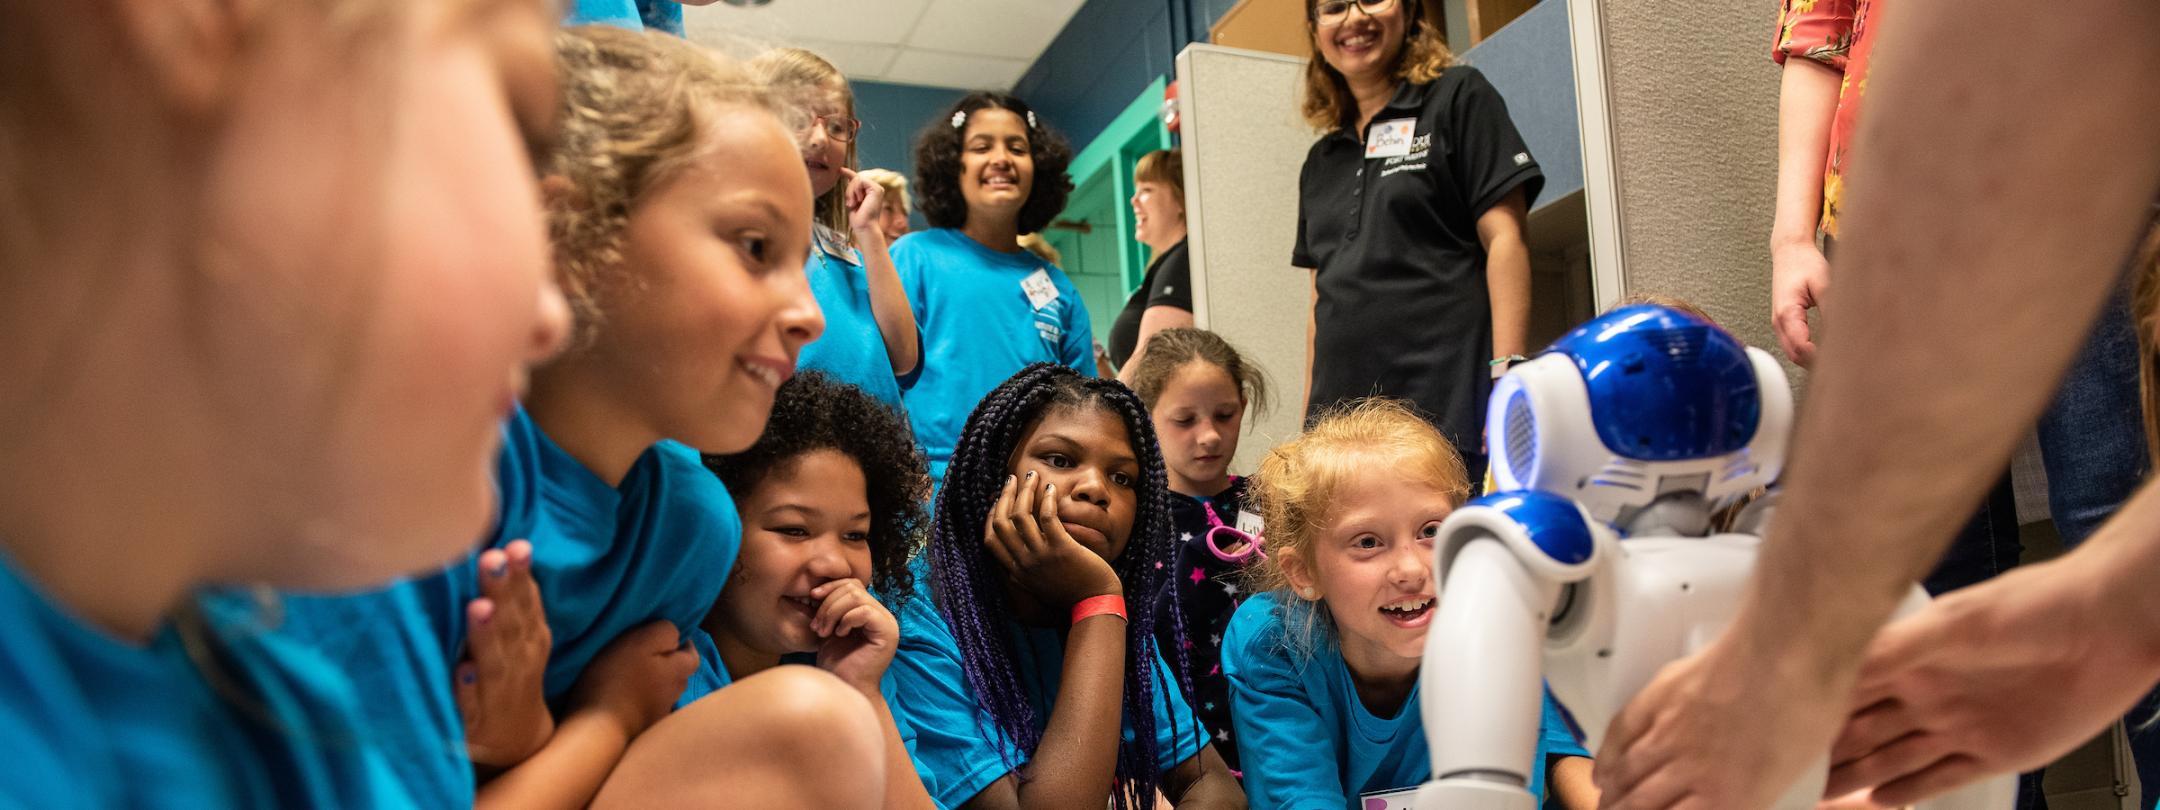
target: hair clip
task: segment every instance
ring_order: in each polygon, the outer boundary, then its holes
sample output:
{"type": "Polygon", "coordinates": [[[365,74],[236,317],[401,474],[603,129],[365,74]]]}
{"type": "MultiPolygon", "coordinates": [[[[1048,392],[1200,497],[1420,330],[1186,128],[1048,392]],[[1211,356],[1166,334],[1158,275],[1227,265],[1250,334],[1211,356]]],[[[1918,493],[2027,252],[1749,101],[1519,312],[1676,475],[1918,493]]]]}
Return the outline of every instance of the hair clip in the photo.
{"type": "Polygon", "coordinates": [[[964,126],[967,116],[967,111],[956,111],[952,116],[950,120],[952,128],[959,129],[964,126]]]}
{"type": "Polygon", "coordinates": [[[1038,128],[1036,116],[1034,112],[1031,110],[1026,113],[1027,124],[1031,130],[1037,128],[1038,128]]]}

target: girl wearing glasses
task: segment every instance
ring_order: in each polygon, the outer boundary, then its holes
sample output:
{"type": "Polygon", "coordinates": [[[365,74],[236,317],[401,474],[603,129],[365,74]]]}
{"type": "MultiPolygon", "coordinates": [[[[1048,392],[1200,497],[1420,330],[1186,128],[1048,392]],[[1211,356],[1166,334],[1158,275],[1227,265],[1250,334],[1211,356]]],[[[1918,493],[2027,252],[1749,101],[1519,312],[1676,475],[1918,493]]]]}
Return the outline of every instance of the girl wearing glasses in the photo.
{"type": "MultiPolygon", "coordinates": [[[[1301,173],[1298,229],[1292,263],[1313,273],[1314,307],[1309,325],[1306,415],[1310,419],[1338,403],[1375,393],[1403,399],[1436,425],[1458,449],[1482,448],[1483,412],[1492,376],[1525,351],[1531,273],[1523,234],[1527,207],[1543,184],[1543,175],[1510,120],[1500,95],[1475,68],[1455,66],[1436,26],[1427,21],[1423,0],[1312,0],[1307,11],[1313,50],[1306,69],[1303,111],[1309,123],[1326,133],[1311,147],[1301,173]]],[[[1473,480],[1482,473],[1482,454],[1465,457],[1473,480]]]]}
{"type": "Polygon", "coordinates": [[[1185,617],[1183,638],[1165,623],[1156,627],[1157,642],[1167,650],[1183,645],[1191,664],[1195,713],[1211,735],[1211,742],[1234,773],[1240,768],[1230,714],[1228,684],[1221,671],[1221,641],[1234,611],[1247,593],[1241,574],[1258,558],[1258,522],[1246,499],[1248,480],[1228,473],[1238,448],[1243,416],[1249,405],[1260,411],[1266,408],[1267,387],[1258,367],[1246,363],[1236,349],[1212,331],[1173,327],[1154,334],[1131,367],[1134,390],[1151,414],[1165,462],[1175,558],[1171,577],[1158,597],[1157,615],[1170,616],[1173,607],[1185,617]]]}
{"type": "Polygon", "coordinates": [[[798,142],[815,196],[816,227],[805,273],[828,326],[823,336],[804,347],[797,364],[801,370],[823,370],[839,381],[859,386],[889,408],[903,410],[902,393],[921,376],[921,342],[916,317],[896,271],[882,224],[885,217],[885,188],[855,171],[855,141],[861,125],[853,116],[853,96],[843,74],[822,57],[803,49],[785,48],[762,54],[752,66],[783,100],[798,108],[798,142]]]}

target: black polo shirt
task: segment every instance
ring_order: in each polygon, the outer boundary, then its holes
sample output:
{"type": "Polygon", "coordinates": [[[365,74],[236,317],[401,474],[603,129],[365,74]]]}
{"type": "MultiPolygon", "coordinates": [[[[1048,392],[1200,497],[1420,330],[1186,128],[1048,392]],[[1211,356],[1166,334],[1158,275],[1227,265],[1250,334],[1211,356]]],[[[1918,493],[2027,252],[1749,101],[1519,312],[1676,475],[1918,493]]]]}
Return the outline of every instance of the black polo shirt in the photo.
{"type": "Polygon", "coordinates": [[[1383,154],[1367,158],[1367,144],[1346,129],[1329,133],[1312,146],[1301,171],[1298,233],[1292,264],[1318,270],[1310,414],[1344,401],[1375,394],[1407,399],[1467,455],[1476,455],[1482,433],[1484,404],[1490,388],[1491,314],[1485,274],[1486,254],[1476,232],[1476,219],[1518,186],[1534,201],[1544,177],[1511,121],[1499,92],[1474,68],[1456,65],[1428,84],[1405,84],[1371,122],[1367,132],[1397,134],[1379,141],[1383,154]]]}
{"type": "Polygon", "coordinates": [[[1130,361],[1137,347],[1141,321],[1145,310],[1154,306],[1170,306],[1192,312],[1189,266],[1185,240],[1181,240],[1151,260],[1142,283],[1133,293],[1113,323],[1107,347],[1114,366],[1122,368],[1130,361]]]}

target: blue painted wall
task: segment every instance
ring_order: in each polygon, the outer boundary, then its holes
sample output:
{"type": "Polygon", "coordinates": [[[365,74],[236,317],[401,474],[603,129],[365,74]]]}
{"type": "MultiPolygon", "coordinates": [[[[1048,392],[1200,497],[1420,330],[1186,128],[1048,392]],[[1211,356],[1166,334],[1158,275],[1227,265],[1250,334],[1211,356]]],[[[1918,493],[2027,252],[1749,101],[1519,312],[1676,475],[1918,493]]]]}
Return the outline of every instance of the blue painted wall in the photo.
{"type": "MultiPolygon", "coordinates": [[[[958,90],[857,80],[850,83],[855,96],[857,117],[864,122],[857,146],[858,165],[867,168],[886,168],[901,172],[914,184],[913,141],[917,132],[965,93],[958,90]]],[[[916,228],[926,227],[919,214],[912,217],[916,228]]]]}
{"type": "Polygon", "coordinates": [[[1462,60],[1483,72],[1505,98],[1511,118],[1545,173],[1547,182],[1533,208],[1550,203],[1583,188],[1580,135],[1573,80],[1566,1],[1542,2],[1462,55],[1462,60]]]}
{"type": "Polygon", "coordinates": [[[1174,56],[1193,41],[1206,41],[1208,30],[1237,0],[1088,0],[1015,86],[1014,93],[1029,102],[1079,149],[1091,141],[1157,77],[1175,78],[1174,56]]]}

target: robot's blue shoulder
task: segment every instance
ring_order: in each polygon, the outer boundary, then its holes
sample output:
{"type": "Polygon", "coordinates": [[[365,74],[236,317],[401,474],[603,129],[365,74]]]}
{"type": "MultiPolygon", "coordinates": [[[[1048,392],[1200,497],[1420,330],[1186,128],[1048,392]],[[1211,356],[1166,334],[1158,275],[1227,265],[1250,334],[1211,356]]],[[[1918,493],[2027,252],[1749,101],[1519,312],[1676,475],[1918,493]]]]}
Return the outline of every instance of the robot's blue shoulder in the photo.
{"type": "Polygon", "coordinates": [[[1587,519],[1574,502],[1559,496],[1539,491],[1525,490],[1486,495],[1471,501],[1467,506],[1482,507],[1496,511],[1521,528],[1533,546],[1550,559],[1563,565],[1574,566],[1589,560],[1595,551],[1595,539],[1587,519]]]}
{"type": "Polygon", "coordinates": [[[1552,345],[1551,352],[1568,357],[1581,372],[1598,436],[1617,456],[1642,461],[1668,461],[1719,456],[1743,449],[1754,438],[1763,409],[1762,394],[1745,346],[1712,323],[1682,311],[1657,305],[1634,305],[1615,309],[1580,326],[1552,345]]]}

